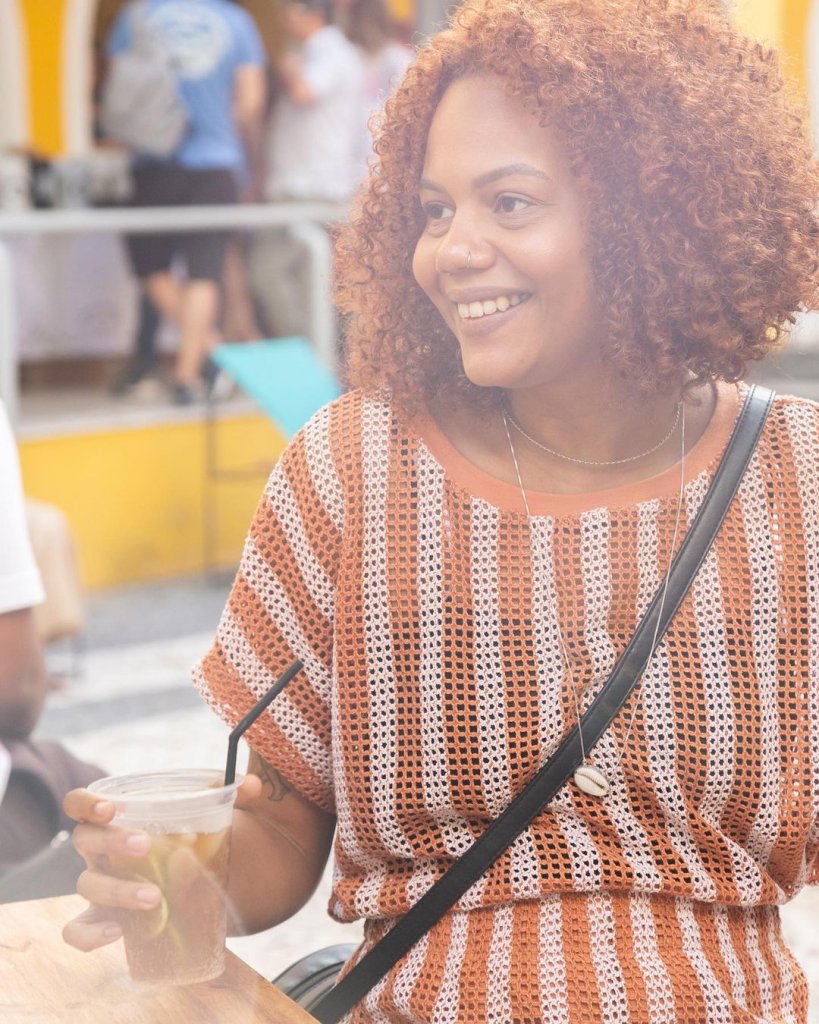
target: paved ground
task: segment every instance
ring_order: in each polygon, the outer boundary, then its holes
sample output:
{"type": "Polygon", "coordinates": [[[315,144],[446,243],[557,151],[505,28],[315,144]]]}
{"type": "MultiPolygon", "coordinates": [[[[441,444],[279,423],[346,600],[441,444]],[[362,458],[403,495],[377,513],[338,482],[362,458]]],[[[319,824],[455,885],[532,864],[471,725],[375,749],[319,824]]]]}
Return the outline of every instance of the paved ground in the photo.
{"type": "MultiPolygon", "coordinates": [[[[190,666],[206,649],[227,593],[227,582],[194,579],[158,585],[129,587],[89,597],[89,624],[82,676],[52,698],[42,722],[41,734],[59,738],[78,755],[98,763],[113,773],[137,770],[148,765],[203,767],[223,764],[228,732],[199,699],[188,682],[190,666]]],[[[358,940],[359,926],[338,926],[323,911],[329,891],[329,874],[308,906],[282,928],[260,935],[231,941],[235,952],[269,978],[298,957],[322,945],[358,940]]],[[[813,994],[812,1024],[819,1024],[819,889],[804,893],[782,913],[787,937],[808,972],[813,994]]],[[[765,377],[782,392],[795,392],[819,399],[819,373],[813,382],[788,377],[772,380],[770,373],[765,377]]],[[[53,654],[61,662],[65,651],[53,654]]]]}

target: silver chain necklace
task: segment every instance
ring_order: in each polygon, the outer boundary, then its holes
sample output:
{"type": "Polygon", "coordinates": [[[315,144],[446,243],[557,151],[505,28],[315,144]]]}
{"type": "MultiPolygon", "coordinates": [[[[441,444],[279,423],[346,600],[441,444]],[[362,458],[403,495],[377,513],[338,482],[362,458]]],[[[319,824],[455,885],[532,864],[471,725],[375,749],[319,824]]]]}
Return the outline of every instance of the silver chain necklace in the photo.
{"type": "MultiPolygon", "coordinates": [[[[588,762],[582,732],[579,700],[570,661],[558,620],[556,606],[552,612],[559,642],[561,656],[569,682],[573,698],[574,710],[583,761],[573,775],[574,783],[582,792],[603,799],[610,791],[610,781],[600,770],[588,762]]],[[[685,485],[685,410],[682,401],[678,406],[678,415],[674,426],[680,418],[680,407],[682,407],[682,418],[679,487],[674,529],[668,566],[665,575],[660,606],[651,647],[650,660],[656,648],[658,634],[668,588],[673,558],[677,545],[685,485]]],[[[534,571],[535,567],[535,557],[540,555],[527,496],[522,480],[516,452],[509,427],[511,418],[504,407],[502,411],[504,426],[519,488],[527,518],[534,571]]],[[[637,695],[615,767],[619,768],[640,705],[645,674],[645,668],[638,685],[637,695]]]]}
{"type": "Polygon", "coordinates": [[[555,450],[543,444],[526,432],[522,426],[517,422],[509,411],[504,407],[504,416],[520,434],[532,444],[552,456],[581,465],[602,467],[620,465],[638,461],[654,453],[669,441],[676,429],[680,419],[683,404],[681,400],[677,405],[675,417],[667,434],[654,446],[638,454],[620,459],[608,460],[588,460],[575,457],[555,450]]]}

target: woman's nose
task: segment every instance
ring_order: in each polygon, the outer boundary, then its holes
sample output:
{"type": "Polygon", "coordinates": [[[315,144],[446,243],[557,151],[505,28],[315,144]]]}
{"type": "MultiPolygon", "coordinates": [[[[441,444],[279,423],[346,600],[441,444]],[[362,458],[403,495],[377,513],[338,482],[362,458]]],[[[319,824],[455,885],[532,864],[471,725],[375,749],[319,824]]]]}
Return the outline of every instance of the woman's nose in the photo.
{"type": "Polygon", "coordinates": [[[494,261],[494,254],[490,244],[476,234],[462,231],[455,238],[451,231],[441,241],[436,252],[435,267],[438,273],[456,273],[487,269],[494,261]]]}

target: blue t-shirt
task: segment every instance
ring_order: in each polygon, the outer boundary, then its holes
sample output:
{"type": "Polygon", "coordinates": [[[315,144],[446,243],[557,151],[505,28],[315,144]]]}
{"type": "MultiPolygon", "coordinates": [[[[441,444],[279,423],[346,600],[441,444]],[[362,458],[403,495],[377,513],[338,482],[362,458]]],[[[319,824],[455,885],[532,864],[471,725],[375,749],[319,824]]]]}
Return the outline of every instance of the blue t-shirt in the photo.
{"type": "MultiPolygon", "coordinates": [[[[252,18],[247,12],[229,0],[147,0],[146,21],[149,28],[163,41],[178,79],[180,94],[188,112],[189,130],[171,161],[192,169],[230,169],[240,174],[245,170],[246,158],[233,118],[234,82],[236,69],[244,65],[264,66],[266,61],[262,42],[252,18]]],[[[107,52],[111,56],[127,51],[131,43],[133,6],[128,4],[116,19],[108,41],[107,52]]]]}

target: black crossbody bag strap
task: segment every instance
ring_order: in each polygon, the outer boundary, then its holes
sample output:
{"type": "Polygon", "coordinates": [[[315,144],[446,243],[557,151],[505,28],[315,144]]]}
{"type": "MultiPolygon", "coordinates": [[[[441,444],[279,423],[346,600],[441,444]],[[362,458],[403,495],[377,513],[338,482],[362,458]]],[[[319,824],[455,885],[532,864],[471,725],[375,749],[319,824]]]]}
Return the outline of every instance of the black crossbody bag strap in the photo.
{"type": "MultiPolygon", "coordinates": [[[[326,996],[310,1011],[321,1024],[335,1024],[408,952],[414,944],[455,904],[554,797],[583,761],[578,729],[575,725],[543,768],[478,839],[326,996]]],[[[750,390],[723,457],[691,527],[672,562],[665,601],[661,584],[628,644],[596,698],[580,719],[585,749],[589,751],[603,735],[634,688],[653,653],[655,630],[658,644],[689,589],[720,528],[761,433],[775,395],[770,390],[754,385],[750,390]]]]}

